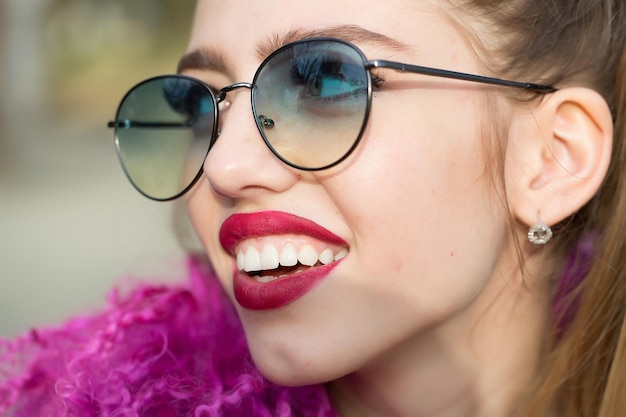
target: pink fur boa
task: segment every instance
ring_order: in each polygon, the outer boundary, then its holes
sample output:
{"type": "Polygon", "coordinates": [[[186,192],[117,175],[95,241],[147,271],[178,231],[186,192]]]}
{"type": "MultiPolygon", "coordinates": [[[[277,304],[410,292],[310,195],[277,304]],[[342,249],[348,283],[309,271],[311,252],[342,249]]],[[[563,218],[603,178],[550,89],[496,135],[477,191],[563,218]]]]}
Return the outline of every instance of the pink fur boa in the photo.
{"type": "Polygon", "coordinates": [[[102,313],[75,319],[58,328],[35,330],[16,340],[0,340],[0,415],[16,417],[140,417],[188,417],[269,416],[336,417],[323,386],[291,388],[277,386],[266,381],[252,363],[240,324],[233,309],[209,270],[198,261],[189,260],[190,284],[178,287],[142,285],[125,297],[114,291],[110,294],[108,305],[102,313]]]}
{"type": "MultiPolygon", "coordinates": [[[[137,287],[131,294],[122,297],[117,290],[110,293],[108,307],[100,314],[77,318],[58,328],[35,330],[16,340],[0,340],[0,417],[203,417],[255,416],[264,417],[337,417],[322,385],[293,388],[277,386],[266,381],[252,363],[243,332],[234,310],[209,269],[201,262],[189,259],[189,283],[178,287],[145,285],[137,287]]],[[[577,299],[567,303],[571,291],[583,281],[593,255],[593,235],[589,235],[578,243],[571,253],[560,280],[553,306],[553,316],[558,337],[566,331],[577,310],[577,299]]]]}

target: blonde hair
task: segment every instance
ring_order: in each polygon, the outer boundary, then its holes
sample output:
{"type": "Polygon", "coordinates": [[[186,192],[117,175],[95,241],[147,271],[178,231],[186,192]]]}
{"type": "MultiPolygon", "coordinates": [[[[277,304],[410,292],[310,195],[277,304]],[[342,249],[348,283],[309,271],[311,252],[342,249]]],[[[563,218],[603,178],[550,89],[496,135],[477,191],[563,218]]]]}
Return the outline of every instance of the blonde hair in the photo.
{"type": "Polygon", "coordinates": [[[605,183],[591,201],[578,212],[557,226],[559,248],[553,254],[557,257],[572,250],[580,240],[592,233],[595,237],[595,249],[589,272],[568,299],[577,309],[575,317],[564,334],[559,339],[552,331],[550,345],[534,386],[519,411],[519,416],[538,417],[553,411],[564,417],[609,417],[626,415],[626,80],[626,2],[621,0],[456,0],[457,10],[481,25],[480,50],[486,52],[487,66],[494,72],[512,79],[522,79],[555,86],[580,85],[592,88],[603,96],[611,108],[615,127],[612,160],[605,183]],[[486,27],[494,33],[483,33],[486,27]]]}

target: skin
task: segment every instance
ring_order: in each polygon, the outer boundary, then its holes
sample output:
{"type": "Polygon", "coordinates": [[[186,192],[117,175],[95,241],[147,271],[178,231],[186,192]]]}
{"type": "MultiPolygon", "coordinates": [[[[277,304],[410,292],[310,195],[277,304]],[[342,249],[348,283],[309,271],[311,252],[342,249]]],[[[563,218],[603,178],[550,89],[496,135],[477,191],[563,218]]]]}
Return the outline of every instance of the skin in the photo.
{"type": "MultiPolygon", "coordinates": [[[[265,146],[253,120],[248,89],[228,93],[229,104],[221,109],[221,135],[204,163],[204,176],[186,198],[190,217],[223,286],[232,297],[232,273],[236,260],[219,245],[218,232],[222,223],[230,214],[275,210],[291,213],[315,221],[347,241],[349,255],[319,286],[291,305],[272,311],[249,311],[236,304],[256,365],[272,381],[289,386],[324,382],[343,416],[502,416],[529,384],[536,368],[549,310],[548,292],[541,280],[522,278],[507,215],[490,178],[481,125],[486,122],[483,85],[385,71],[383,89],[375,94],[368,127],[357,150],[339,166],[320,172],[300,172],[280,162],[265,146]]],[[[435,2],[344,0],[293,1],[199,0],[188,52],[208,47],[225,59],[225,69],[188,68],[184,72],[219,88],[240,81],[250,82],[261,60],[256,46],[291,30],[324,30],[343,25],[356,25],[403,43],[403,49],[373,42],[356,42],[369,59],[385,59],[479,74],[485,73],[465,37],[435,2]]],[[[528,184],[511,183],[506,185],[523,194],[545,171],[540,163],[529,167],[508,159],[514,173],[522,173],[528,184]]],[[[531,225],[538,207],[519,196],[524,205],[519,217],[531,225]]],[[[536,277],[546,261],[537,255],[526,262],[530,277],[536,277]]],[[[514,125],[529,131],[530,122],[527,110],[514,125]]],[[[551,211],[543,221],[550,224],[566,214],[551,211]]],[[[508,103],[502,99],[502,107],[515,112],[508,103]]]]}

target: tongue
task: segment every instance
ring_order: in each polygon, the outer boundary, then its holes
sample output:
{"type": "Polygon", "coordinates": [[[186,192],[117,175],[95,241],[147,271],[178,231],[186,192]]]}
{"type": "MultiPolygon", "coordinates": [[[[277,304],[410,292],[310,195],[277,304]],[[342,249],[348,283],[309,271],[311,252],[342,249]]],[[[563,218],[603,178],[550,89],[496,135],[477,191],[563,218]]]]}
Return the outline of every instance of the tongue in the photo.
{"type": "Polygon", "coordinates": [[[275,269],[271,270],[255,271],[247,273],[250,277],[263,277],[267,276],[278,277],[285,275],[291,274],[311,268],[310,266],[300,265],[302,264],[297,264],[297,265],[290,267],[281,266],[275,269]]]}

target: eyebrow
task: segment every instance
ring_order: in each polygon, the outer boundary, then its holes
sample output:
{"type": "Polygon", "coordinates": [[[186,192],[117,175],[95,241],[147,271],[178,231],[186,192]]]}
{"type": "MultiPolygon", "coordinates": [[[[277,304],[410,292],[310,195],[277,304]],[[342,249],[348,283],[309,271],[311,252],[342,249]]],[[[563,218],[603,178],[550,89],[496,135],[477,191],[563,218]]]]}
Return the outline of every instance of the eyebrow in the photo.
{"type": "Polygon", "coordinates": [[[384,47],[396,50],[403,50],[408,48],[406,45],[394,39],[376,32],[371,31],[356,25],[342,25],[323,29],[303,30],[292,30],[280,35],[278,34],[261,43],[257,47],[257,58],[263,60],[273,52],[278,49],[290,43],[305,39],[314,38],[337,38],[355,44],[370,44],[384,47]]]}
{"type": "Polygon", "coordinates": [[[211,70],[219,72],[226,73],[228,68],[225,58],[218,51],[211,48],[206,47],[204,48],[200,48],[185,54],[179,61],[177,68],[177,73],[181,73],[187,70],[191,70],[195,69],[200,70],[211,70]]]}
{"type": "MultiPolygon", "coordinates": [[[[256,55],[259,60],[263,60],[273,52],[286,45],[300,40],[312,38],[337,38],[355,44],[364,44],[378,46],[396,50],[407,50],[408,46],[394,39],[376,32],[371,31],[356,25],[341,25],[328,28],[318,29],[303,29],[293,30],[280,34],[275,34],[257,45],[256,55]]],[[[224,73],[228,72],[228,63],[223,55],[213,48],[206,47],[197,49],[186,54],[180,59],[177,69],[178,73],[188,70],[211,70],[224,73]]]]}

